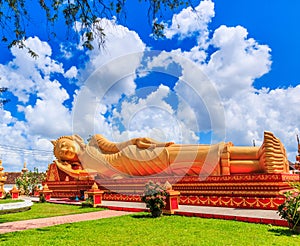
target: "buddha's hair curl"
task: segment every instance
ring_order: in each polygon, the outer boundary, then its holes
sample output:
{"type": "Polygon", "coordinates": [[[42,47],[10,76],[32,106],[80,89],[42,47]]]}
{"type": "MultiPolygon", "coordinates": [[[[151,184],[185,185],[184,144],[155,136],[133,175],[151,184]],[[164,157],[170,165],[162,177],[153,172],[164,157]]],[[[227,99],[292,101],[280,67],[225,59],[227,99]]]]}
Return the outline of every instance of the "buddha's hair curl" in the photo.
{"type": "Polygon", "coordinates": [[[57,159],[58,160],[60,161],[61,159],[59,155],[59,151],[58,144],[56,144],[62,140],[62,139],[66,139],[73,140],[74,142],[74,137],[72,136],[62,136],[60,137],[56,140],[52,140],[51,142],[53,145],[53,152],[55,156],[57,159]]]}

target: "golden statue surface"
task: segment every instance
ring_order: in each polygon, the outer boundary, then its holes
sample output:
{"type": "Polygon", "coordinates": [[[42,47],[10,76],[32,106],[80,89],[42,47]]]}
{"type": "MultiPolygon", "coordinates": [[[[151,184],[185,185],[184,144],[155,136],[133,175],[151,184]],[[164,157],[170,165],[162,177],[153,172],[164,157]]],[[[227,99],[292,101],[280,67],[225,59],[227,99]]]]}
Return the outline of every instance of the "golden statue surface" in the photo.
{"type": "Polygon", "coordinates": [[[195,144],[178,144],[171,142],[159,142],[150,138],[136,138],[123,142],[115,143],[98,134],[94,135],[88,143],[84,143],[83,139],[77,135],[67,136],[63,136],[52,142],[54,148],[55,162],[58,168],[72,177],[84,180],[96,174],[104,178],[130,178],[156,175],[167,176],[171,175],[182,176],[216,176],[237,174],[260,173],[289,173],[289,167],[285,149],[282,143],[270,132],[264,132],[264,139],[263,143],[260,147],[248,146],[234,146],[231,142],[225,143],[223,142],[211,145],[195,144]]]}

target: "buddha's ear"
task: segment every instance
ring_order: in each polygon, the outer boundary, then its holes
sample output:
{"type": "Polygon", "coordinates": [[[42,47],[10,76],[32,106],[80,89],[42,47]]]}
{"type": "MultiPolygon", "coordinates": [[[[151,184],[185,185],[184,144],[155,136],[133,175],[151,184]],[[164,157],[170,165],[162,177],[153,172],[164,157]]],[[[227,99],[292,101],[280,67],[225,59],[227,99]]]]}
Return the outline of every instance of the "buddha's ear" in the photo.
{"type": "Polygon", "coordinates": [[[54,147],[56,145],[57,141],[55,140],[51,140],[51,142],[53,145],[54,147]]]}

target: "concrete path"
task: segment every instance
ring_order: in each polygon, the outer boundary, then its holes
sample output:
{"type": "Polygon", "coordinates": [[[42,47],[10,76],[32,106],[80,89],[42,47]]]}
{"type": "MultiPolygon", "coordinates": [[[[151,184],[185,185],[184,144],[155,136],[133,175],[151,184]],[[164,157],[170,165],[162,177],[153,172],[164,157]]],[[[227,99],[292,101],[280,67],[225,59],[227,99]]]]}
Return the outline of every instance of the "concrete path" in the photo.
{"type": "Polygon", "coordinates": [[[102,211],[70,215],[60,216],[45,218],[29,220],[10,222],[0,224],[0,234],[17,231],[39,228],[56,225],[68,223],[72,223],[76,222],[83,221],[95,220],[105,218],[120,216],[132,213],[133,212],[123,211],[108,210],[104,210],[102,211]]]}
{"type": "MultiPolygon", "coordinates": [[[[179,209],[175,211],[175,215],[190,216],[208,218],[224,219],[241,221],[255,223],[270,224],[278,226],[287,226],[287,222],[285,220],[281,219],[276,210],[250,209],[234,208],[205,206],[179,205],[179,209]]],[[[143,203],[111,201],[102,201],[102,206],[106,207],[110,209],[128,211],[142,211],[146,209],[145,204],[143,203]]]]}
{"type": "MultiPolygon", "coordinates": [[[[254,218],[259,218],[272,219],[281,220],[276,210],[251,209],[232,208],[222,207],[197,206],[187,205],[179,205],[179,209],[175,212],[180,213],[192,213],[196,214],[197,213],[202,214],[213,215],[236,216],[254,218]]],[[[120,208],[124,208],[124,209],[128,208],[128,210],[135,209],[140,209],[142,210],[147,208],[144,203],[127,202],[109,201],[102,201],[102,206],[114,209],[120,208]]]]}

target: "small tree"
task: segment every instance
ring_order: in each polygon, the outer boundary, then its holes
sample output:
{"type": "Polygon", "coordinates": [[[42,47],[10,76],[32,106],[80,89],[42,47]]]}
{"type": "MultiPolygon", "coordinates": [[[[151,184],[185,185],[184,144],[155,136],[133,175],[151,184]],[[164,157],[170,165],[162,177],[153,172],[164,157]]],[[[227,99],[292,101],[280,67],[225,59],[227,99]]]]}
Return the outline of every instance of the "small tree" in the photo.
{"type": "Polygon", "coordinates": [[[35,167],[33,171],[26,172],[22,173],[22,175],[16,179],[16,184],[18,188],[21,192],[22,195],[22,193],[26,195],[34,194],[35,189],[37,188],[39,184],[40,184],[44,181],[46,176],[45,173],[41,172],[38,171],[38,168],[35,167]]]}

